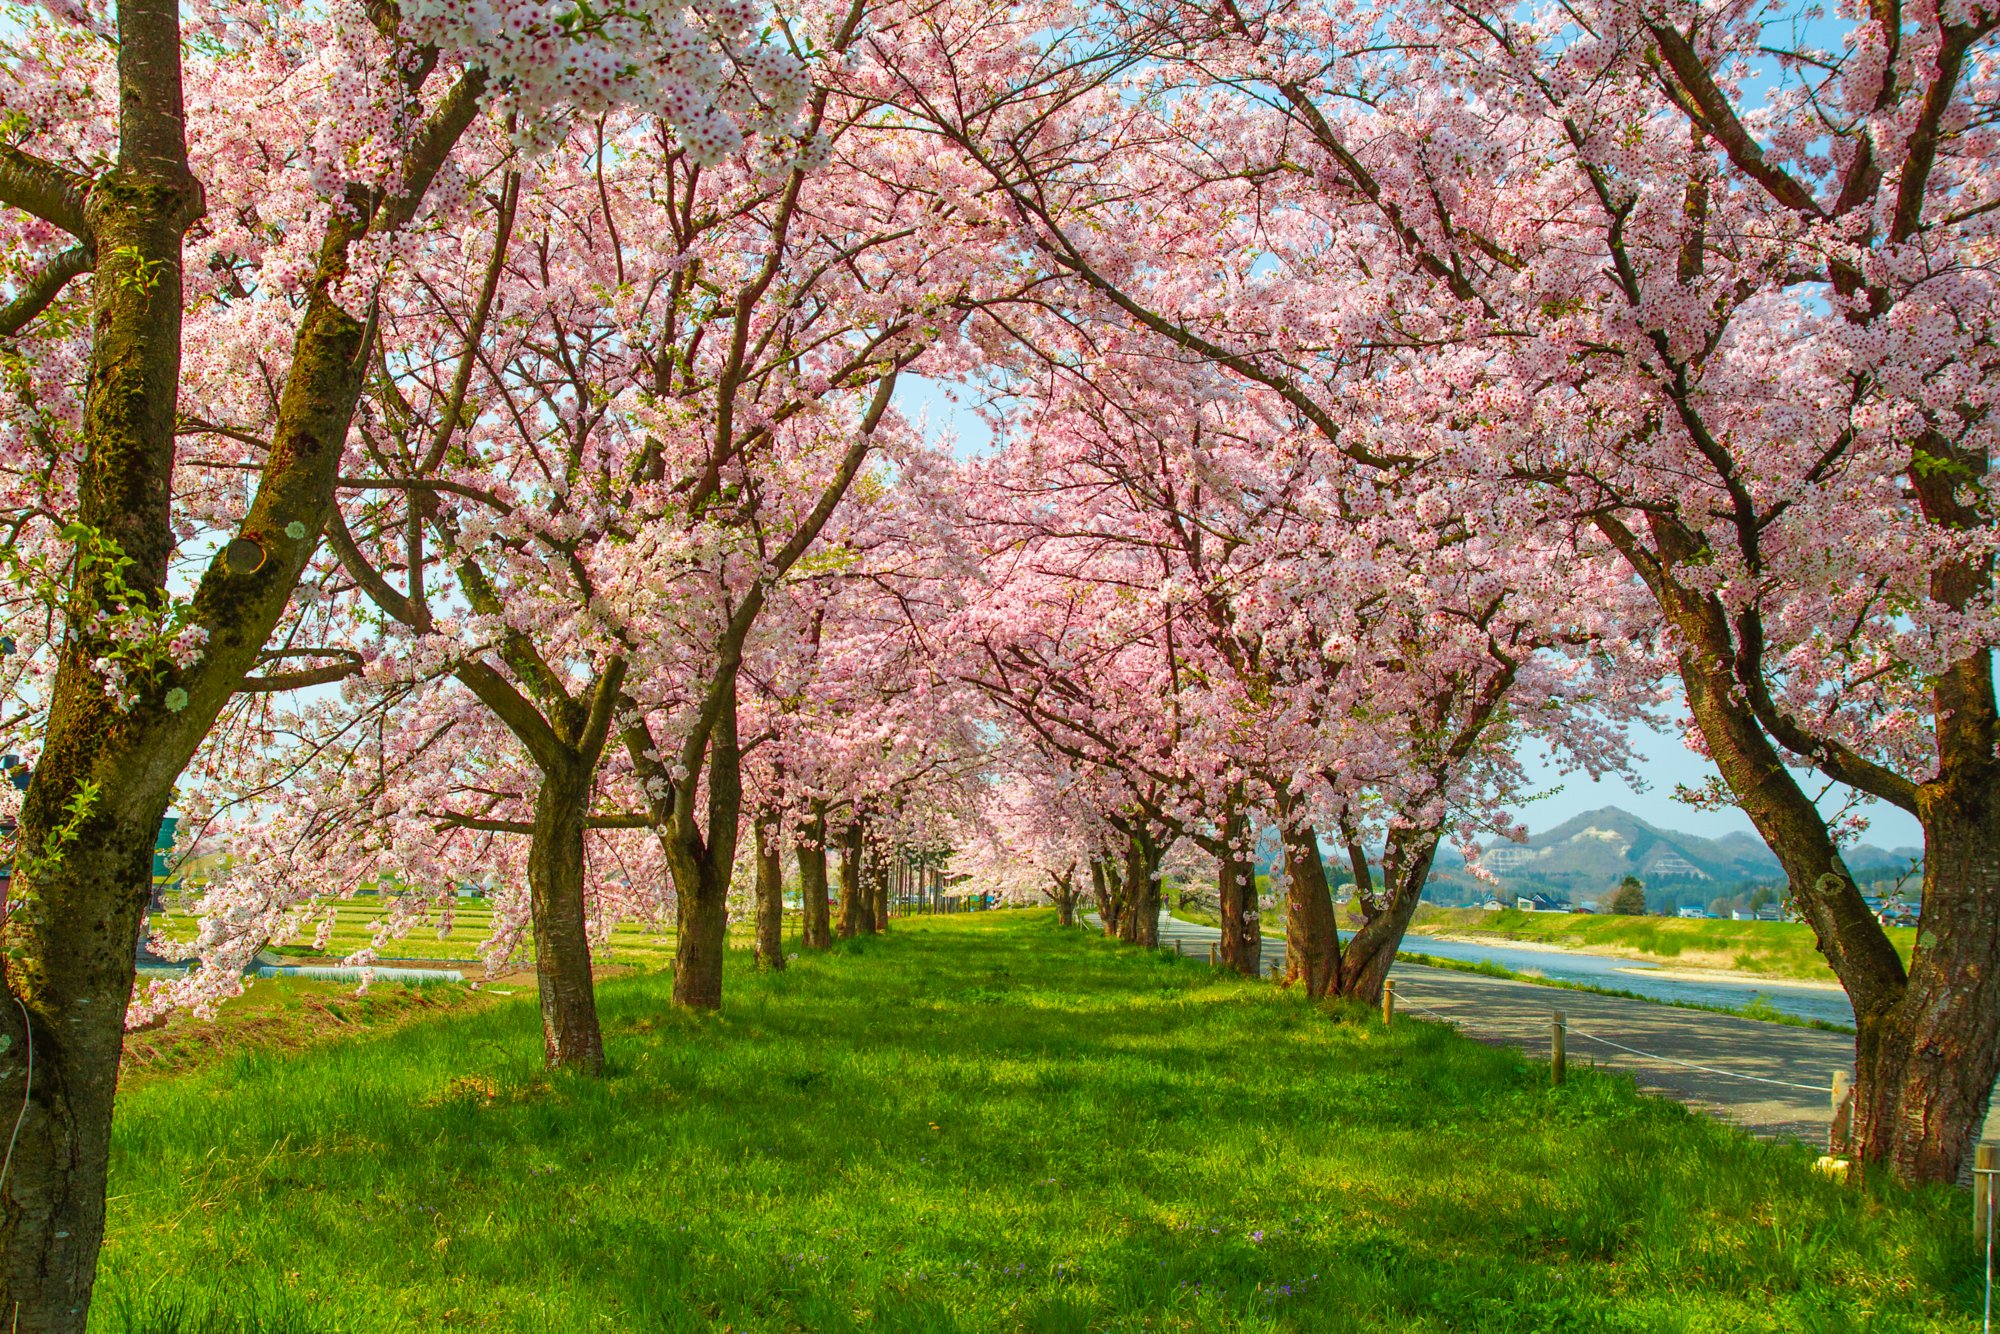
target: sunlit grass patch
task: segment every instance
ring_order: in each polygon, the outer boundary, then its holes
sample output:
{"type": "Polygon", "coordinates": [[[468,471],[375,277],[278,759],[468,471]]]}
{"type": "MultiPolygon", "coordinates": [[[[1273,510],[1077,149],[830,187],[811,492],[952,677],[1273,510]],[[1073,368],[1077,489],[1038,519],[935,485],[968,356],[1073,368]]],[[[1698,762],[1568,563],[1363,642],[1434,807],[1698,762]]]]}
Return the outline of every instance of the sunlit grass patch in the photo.
{"type": "Polygon", "coordinates": [[[674,1014],[664,970],[607,981],[600,990],[611,1069],[602,1081],[544,1074],[532,995],[307,1050],[258,1056],[136,1087],[121,1102],[98,1331],[405,1330],[1061,1331],[1188,1330],[1969,1330],[1974,1271],[1958,1196],[1847,1190],[1813,1176],[1806,1150],[1755,1142],[1601,1073],[1579,1069],[1559,1090],[1523,1056],[1470,1043],[1441,1026],[1319,1011],[1278,987],[1057,929],[1044,913],[897,921],[889,935],[761,977],[733,954],[724,1015],[674,1014]]]}

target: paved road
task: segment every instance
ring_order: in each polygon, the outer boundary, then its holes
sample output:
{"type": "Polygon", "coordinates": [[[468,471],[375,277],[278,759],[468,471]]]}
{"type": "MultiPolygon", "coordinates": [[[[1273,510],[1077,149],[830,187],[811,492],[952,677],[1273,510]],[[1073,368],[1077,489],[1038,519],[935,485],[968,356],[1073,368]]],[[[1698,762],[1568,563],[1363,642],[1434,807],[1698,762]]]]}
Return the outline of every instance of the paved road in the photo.
{"type": "MultiPolygon", "coordinates": [[[[1641,1087],[1673,1097],[1759,1134],[1824,1142],[1831,1117],[1830,1085],[1835,1069],[1851,1069],[1854,1049],[1849,1035],[1777,1024],[1623,998],[1544,987],[1535,984],[1398,962],[1393,969],[1399,1012],[1450,1021],[1480,1040],[1513,1045],[1545,1060],[1549,1053],[1551,1011],[1562,1010],[1568,1023],[1567,1057],[1572,1065],[1598,1064],[1629,1073],[1641,1087]]],[[[1162,916],[1161,945],[1205,958],[1219,931],[1162,916]]],[[[1265,939],[1263,967],[1283,966],[1284,941],[1265,939]]],[[[2000,1140],[2000,1096],[1995,1097],[1983,1138],[2000,1140]]]]}

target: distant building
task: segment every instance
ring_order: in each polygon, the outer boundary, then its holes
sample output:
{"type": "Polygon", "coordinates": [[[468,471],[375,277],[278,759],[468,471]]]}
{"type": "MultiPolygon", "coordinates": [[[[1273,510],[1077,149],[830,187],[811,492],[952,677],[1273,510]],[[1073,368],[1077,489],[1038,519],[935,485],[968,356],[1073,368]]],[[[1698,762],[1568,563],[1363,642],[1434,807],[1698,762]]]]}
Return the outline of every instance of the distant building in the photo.
{"type": "Polygon", "coordinates": [[[1571,912],[1569,904],[1540,893],[1517,897],[1516,906],[1520,911],[1531,912],[1571,912]]]}
{"type": "Polygon", "coordinates": [[[1705,919],[1710,916],[1705,910],[1697,906],[1686,906],[1678,909],[1677,917],[1688,919],[1705,919]]]}

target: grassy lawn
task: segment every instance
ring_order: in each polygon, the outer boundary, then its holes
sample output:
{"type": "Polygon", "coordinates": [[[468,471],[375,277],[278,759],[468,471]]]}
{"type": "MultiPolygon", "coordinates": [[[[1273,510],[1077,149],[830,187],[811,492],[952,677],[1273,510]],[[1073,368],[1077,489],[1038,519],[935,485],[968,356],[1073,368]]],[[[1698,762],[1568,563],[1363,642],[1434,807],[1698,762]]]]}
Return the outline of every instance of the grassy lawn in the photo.
{"type": "Polygon", "coordinates": [[[1841,1189],[1814,1176],[1806,1148],[1762,1144],[1586,1069],[1559,1090],[1519,1054],[1479,1046],[1440,1026],[1317,1012],[1283,990],[1058,928],[1040,912],[921,918],[780,975],[759,977],[736,955],[723,1016],[673,1014],[663,970],[611,979],[599,990],[612,1071],[602,1082],[543,1075],[535,1007],[527,995],[295,1051],[261,1047],[128,1088],[118,1105],[109,1236],[91,1330],[163,1334],[388,1330],[1069,1331],[1971,1331],[1975,1272],[1959,1194],[1841,1189]]]}
{"type": "MultiPolygon", "coordinates": [[[[1570,946],[1695,967],[1730,968],[1771,977],[1831,982],[1835,979],[1806,924],[1791,922],[1757,922],[1582,914],[1528,913],[1513,909],[1493,911],[1426,906],[1420,908],[1411,931],[1570,946]]],[[[1888,937],[1907,961],[1914,944],[1915,928],[1889,928],[1888,937]]]]}

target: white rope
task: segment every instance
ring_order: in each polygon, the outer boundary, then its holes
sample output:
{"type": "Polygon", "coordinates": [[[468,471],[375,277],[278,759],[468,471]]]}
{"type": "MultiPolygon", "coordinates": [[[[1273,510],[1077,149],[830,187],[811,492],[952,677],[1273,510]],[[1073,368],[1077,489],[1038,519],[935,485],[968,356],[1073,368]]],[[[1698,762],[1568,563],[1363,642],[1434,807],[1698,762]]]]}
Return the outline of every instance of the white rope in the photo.
{"type": "Polygon", "coordinates": [[[1831,1094],[1831,1086],[1810,1085],[1720,1069],[1644,1051],[1571,1027],[1568,1032],[1635,1055],[1728,1078],[1805,1091],[1831,1094]]]}

